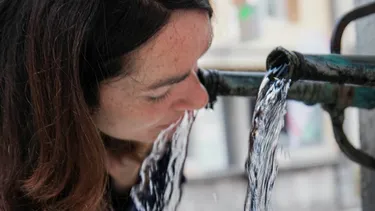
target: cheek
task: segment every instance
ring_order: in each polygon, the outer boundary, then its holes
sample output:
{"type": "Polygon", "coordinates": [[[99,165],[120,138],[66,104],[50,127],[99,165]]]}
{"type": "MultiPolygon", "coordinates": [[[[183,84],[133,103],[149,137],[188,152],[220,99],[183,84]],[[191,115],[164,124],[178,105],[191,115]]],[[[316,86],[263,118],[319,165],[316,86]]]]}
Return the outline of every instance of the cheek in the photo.
{"type": "Polygon", "coordinates": [[[169,111],[167,103],[154,104],[150,104],[146,102],[146,103],[143,104],[139,106],[137,112],[139,112],[139,116],[142,116],[142,119],[151,123],[158,123],[163,120],[165,116],[167,116],[169,111]]]}
{"type": "Polygon", "coordinates": [[[99,108],[98,112],[94,115],[96,122],[100,125],[104,124],[108,124],[111,126],[118,124],[118,121],[124,117],[127,113],[131,113],[132,108],[127,105],[127,100],[130,97],[123,94],[125,93],[121,93],[119,90],[109,86],[102,88],[100,94],[99,108]]]}
{"type": "Polygon", "coordinates": [[[116,89],[102,89],[100,97],[100,109],[98,113],[95,118],[97,123],[102,126],[106,126],[100,124],[105,124],[110,127],[121,128],[128,128],[129,130],[146,129],[162,123],[164,123],[174,117],[172,109],[172,105],[174,100],[173,97],[165,102],[155,103],[149,103],[144,99],[129,95],[116,89]]]}
{"type": "Polygon", "coordinates": [[[109,120],[113,126],[123,127],[136,129],[137,128],[147,128],[159,123],[163,118],[163,116],[167,110],[165,106],[156,106],[143,101],[138,99],[126,99],[116,98],[103,103],[101,108],[102,112],[109,120]]]}

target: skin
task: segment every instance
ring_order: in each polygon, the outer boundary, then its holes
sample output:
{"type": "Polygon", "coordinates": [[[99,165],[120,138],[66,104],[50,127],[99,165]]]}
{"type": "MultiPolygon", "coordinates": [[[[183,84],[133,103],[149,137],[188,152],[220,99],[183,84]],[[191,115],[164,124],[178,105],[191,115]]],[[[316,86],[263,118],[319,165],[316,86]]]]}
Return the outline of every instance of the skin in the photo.
{"type": "Polygon", "coordinates": [[[196,75],[198,59],[207,51],[212,41],[212,26],[208,14],[204,11],[190,11],[180,10],[173,13],[169,22],[155,37],[134,52],[132,56],[133,60],[129,68],[133,68],[131,74],[124,77],[119,77],[101,84],[100,89],[100,108],[93,116],[94,122],[101,131],[108,135],[121,140],[131,140],[139,146],[135,156],[128,155],[118,159],[108,154],[106,160],[107,170],[115,181],[116,186],[122,189],[127,189],[133,185],[137,177],[140,166],[150,147],[161,131],[181,118],[186,110],[196,110],[205,106],[208,101],[208,94],[196,75]],[[165,80],[175,78],[167,84],[165,80]]]}

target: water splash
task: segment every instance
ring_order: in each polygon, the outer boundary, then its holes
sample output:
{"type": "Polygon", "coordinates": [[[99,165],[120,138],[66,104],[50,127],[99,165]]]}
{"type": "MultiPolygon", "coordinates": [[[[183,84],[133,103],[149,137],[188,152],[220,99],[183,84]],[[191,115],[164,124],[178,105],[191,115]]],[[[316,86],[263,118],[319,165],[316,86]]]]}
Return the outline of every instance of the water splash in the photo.
{"type": "Polygon", "coordinates": [[[252,126],[249,139],[249,151],[245,166],[248,177],[248,184],[246,200],[244,209],[247,211],[266,211],[270,210],[270,203],[271,193],[277,173],[278,167],[276,159],[277,142],[281,130],[284,124],[284,116],[286,112],[286,102],[287,94],[290,84],[290,80],[273,78],[275,80],[270,80],[267,76],[263,80],[259,90],[255,107],[252,126]]]}
{"type": "Polygon", "coordinates": [[[191,128],[196,116],[196,111],[186,111],[184,117],[178,122],[172,125],[167,129],[161,132],[158,137],[149,156],[143,161],[140,172],[141,182],[133,187],[131,191],[131,196],[138,211],[172,211],[176,210],[181,198],[181,185],[182,173],[187,154],[188,138],[191,128]]]}

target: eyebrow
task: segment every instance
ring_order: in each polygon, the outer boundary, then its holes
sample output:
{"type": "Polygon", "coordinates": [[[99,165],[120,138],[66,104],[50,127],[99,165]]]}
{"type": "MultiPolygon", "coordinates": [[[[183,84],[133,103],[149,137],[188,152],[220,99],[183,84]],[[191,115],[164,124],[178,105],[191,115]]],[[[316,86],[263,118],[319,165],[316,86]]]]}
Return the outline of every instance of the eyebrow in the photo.
{"type": "MultiPolygon", "coordinates": [[[[157,89],[166,86],[176,84],[185,80],[191,73],[190,69],[189,71],[182,75],[169,77],[159,81],[158,82],[151,85],[147,88],[148,90],[157,89]]],[[[204,55],[210,48],[212,44],[213,38],[213,33],[210,37],[210,39],[207,46],[204,51],[202,55],[204,55]]]]}
{"type": "Polygon", "coordinates": [[[182,75],[169,77],[170,78],[165,78],[162,80],[158,81],[158,82],[151,85],[146,89],[150,90],[155,89],[166,86],[176,84],[185,80],[191,73],[190,69],[188,72],[182,75]]]}

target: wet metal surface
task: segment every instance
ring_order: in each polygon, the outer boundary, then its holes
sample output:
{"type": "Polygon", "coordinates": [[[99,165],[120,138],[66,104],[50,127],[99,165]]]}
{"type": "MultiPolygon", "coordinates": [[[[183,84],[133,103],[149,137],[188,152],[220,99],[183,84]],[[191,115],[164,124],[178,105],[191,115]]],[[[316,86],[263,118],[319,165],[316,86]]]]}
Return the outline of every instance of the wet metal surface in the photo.
{"type": "Polygon", "coordinates": [[[374,87],[375,85],[375,56],[344,55],[337,54],[315,55],[306,55],[293,51],[289,51],[281,47],[277,47],[268,55],[266,63],[267,69],[272,69],[273,67],[277,67],[283,64],[287,64],[289,67],[289,72],[288,77],[294,81],[301,80],[309,80],[329,82],[341,84],[354,84],[356,85],[374,87]]]}
{"type": "MultiPolygon", "coordinates": [[[[306,104],[311,105],[319,103],[328,104],[337,103],[341,106],[345,107],[346,106],[370,109],[375,108],[375,88],[346,85],[345,86],[335,83],[324,82],[304,80],[300,80],[293,83],[288,92],[288,99],[300,101],[306,104]]],[[[207,70],[201,69],[199,74],[202,82],[209,93],[211,105],[215,103],[217,96],[241,96],[246,97],[251,96],[255,97],[258,92],[261,82],[266,73],[267,72],[241,72],[229,71],[207,70]]]]}

